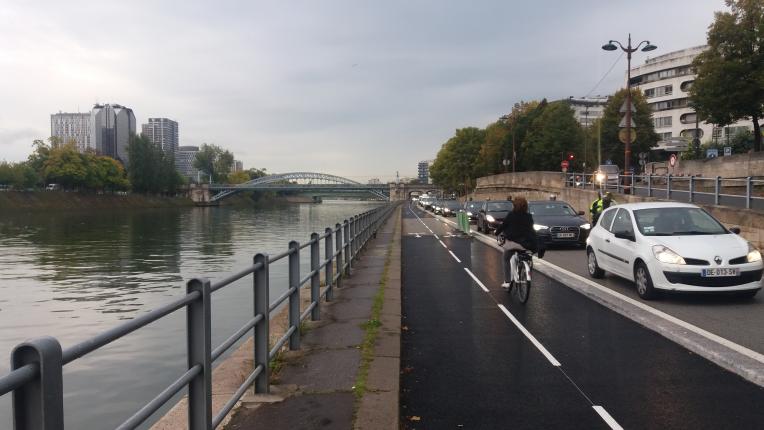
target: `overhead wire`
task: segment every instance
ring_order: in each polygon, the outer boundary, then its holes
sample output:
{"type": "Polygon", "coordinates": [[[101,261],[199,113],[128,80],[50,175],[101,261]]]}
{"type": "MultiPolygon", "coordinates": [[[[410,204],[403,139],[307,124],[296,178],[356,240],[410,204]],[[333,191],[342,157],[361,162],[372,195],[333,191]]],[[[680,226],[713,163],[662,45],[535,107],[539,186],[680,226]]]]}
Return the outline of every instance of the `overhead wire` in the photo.
{"type": "Polygon", "coordinates": [[[599,86],[607,77],[622,58],[623,58],[624,52],[622,51],[618,58],[615,61],[608,70],[597,83],[584,97],[589,97],[599,86]]]}

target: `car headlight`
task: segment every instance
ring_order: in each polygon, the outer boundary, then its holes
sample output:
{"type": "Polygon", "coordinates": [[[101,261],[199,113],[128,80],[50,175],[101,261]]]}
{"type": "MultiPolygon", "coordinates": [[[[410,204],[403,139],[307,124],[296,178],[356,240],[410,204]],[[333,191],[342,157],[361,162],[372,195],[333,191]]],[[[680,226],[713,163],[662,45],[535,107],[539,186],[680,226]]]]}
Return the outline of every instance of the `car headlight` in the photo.
{"type": "Polygon", "coordinates": [[[762,260],[761,254],[759,250],[755,248],[752,244],[748,243],[749,249],[749,251],[745,260],[749,263],[758,262],[762,260]]]}
{"type": "Polygon", "coordinates": [[[450,212],[450,209],[446,208],[444,208],[443,211],[446,212],[450,212]]]}
{"type": "Polygon", "coordinates": [[[653,253],[656,259],[662,263],[673,264],[679,264],[683,265],[686,264],[685,260],[679,255],[670,249],[662,245],[656,245],[652,247],[653,253]]]}
{"type": "Polygon", "coordinates": [[[497,220],[491,215],[486,215],[486,220],[491,223],[495,222],[497,220]]]}
{"type": "Polygon", "coordinates": [[[604,181],[605,177],[605,175],[601,173],[597,173],[595,177],[595,178],[597,182],[600,182],[604,181]]]}
{"type": "Polygon", "coordinates": [[[589,223],[585,223],[580,226],[581,229],[588,230],[591,228],[591,224],[589,223]]]}
{"type": "Polygon", "coordinates": [[[472,216],[473,216],[472,212],[469,212],[468,210],[467,215],[471,217],[472,216]]]}
{"type": "Polygon", "coordinates": [[[550,228],[547,226],[538,224],[534,224],[533,227],[535,231],[537,231],[544,230],[550,228]]]}

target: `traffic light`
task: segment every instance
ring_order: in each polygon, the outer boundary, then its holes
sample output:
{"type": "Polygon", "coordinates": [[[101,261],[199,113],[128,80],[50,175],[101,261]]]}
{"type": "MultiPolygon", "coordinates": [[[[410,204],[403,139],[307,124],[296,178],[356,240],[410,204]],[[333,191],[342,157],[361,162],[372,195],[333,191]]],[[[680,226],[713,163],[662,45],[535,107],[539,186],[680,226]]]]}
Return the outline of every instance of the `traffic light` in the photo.
{"type": "Polygon", "coordinates": [[[574,155],[573,153],[569,153],[568,155],[568,159],[569,161],[573,161],[574,159],[574,155]]]}

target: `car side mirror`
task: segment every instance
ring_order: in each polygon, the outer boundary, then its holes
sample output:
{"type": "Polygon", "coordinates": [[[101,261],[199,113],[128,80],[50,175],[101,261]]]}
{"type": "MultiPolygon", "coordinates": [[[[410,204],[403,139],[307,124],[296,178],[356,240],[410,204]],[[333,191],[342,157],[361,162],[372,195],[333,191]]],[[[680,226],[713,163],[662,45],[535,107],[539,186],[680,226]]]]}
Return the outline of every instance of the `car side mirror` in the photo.
{"type": "Polygon", "coordinates": [[[733,233],[737,235],[739,235],[741,233],[741,229],[738,227],[731,227],[729,230],[733,233]]]}
{"type": "Polygon", "coordinates": [[[625,231],[619,231],[614,233],[615,237],[619,239],[625,239],[633,242],[637,240],[636,239],[633,233],[625,231]]]}
{"type": "Polygon", "coordinates": [[[584,216],[585,214],[585,212],[583,211],[579,211],[576,213],[580,216],[584,216]]]}

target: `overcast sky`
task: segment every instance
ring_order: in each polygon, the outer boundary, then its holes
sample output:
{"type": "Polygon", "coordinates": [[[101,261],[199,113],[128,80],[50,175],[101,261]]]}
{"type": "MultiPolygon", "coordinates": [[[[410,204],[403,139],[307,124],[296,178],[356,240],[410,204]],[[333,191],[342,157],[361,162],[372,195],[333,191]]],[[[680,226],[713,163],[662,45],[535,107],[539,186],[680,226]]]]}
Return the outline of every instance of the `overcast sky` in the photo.
{"type": "MultiPolygon", "coordinates": [[[[599,47],[612,38],[624,41],[630,31],[636,40],[648,39],[659,47],[653,56],[705,43],[705,35],[715,10],[724,9],[723,0],[431,1],[191,1],[0,1],[0,160],[19,161],[26,159],[33,139],[49,137],[51,112],[88,112],[94,103],[117,103],[133,108],[139,125],[151,117],[166,117],[179,121],[181,146],[214,143],[231,150],[246,167],[263,167],[272,172],[315,171],[337,174],[364,182],[373,177],[416,176],[416,162],[432,158],[458,127],[486,125],[508,112],[515,101],[612,93],[624,83],[626,61],[624,56],[596,90],[591,90],[619,57],[619,52],[605,52],[599,47]]],[[[648,53],[637,53],[634,64],[643,62],[648,53]]]]}

